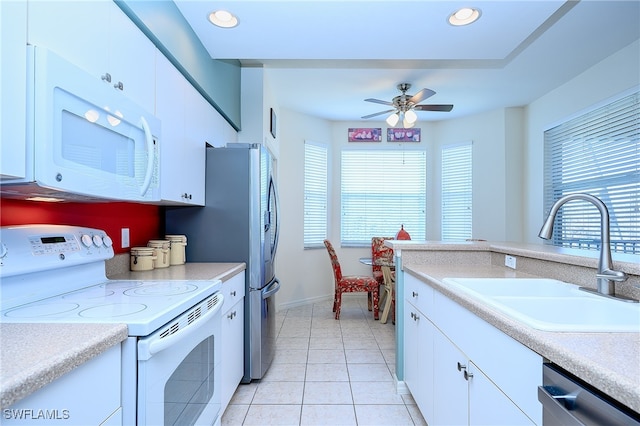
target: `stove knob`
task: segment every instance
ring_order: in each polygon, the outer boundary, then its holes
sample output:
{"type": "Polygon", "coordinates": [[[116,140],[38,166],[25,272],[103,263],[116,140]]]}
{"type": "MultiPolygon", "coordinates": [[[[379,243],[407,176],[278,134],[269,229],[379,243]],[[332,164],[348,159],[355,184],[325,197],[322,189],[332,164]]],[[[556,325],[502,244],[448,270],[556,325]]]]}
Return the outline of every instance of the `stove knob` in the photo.
{"type": "Polygon", "coordinates": [[[103,238],[104,245],[107,247],[111,247],[113,243],[112,239],[107,235],[106,234],[103,238]]]}
{"type": "Polygon", "coordinates": [[[94,235],[93,238],[93,243],[98,247],[102,246],[103,242],[103,241],[102,237],[98,235],[94,235]]]}
{"type": "Polygon", "coordinates": [[[81,240],[84,246],[89,247],[93,244],[92,238],[87,234],[83,234],[81,238],[81,240]]]}

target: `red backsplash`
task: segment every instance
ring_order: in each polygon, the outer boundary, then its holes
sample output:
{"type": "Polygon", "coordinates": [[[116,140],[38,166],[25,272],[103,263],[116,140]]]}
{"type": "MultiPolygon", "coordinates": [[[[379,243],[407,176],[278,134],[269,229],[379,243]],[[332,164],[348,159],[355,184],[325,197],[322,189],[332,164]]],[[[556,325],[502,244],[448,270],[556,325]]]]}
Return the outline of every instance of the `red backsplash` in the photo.
{"type": "Polygon", "coordinates": [[[151,205],[121,202],[95,203],[52,203],[16,200],[2,198],[0,202],[0,226],[35,224],[55,224],[83,226],[102,229],[112,238],[115,254],[128,252],[129,248],[121,249],[121,228],[130,228],[130,246],[146,246],[148,239],[160,239],[162,232],[160,219],[162,207],[151,205]]]}

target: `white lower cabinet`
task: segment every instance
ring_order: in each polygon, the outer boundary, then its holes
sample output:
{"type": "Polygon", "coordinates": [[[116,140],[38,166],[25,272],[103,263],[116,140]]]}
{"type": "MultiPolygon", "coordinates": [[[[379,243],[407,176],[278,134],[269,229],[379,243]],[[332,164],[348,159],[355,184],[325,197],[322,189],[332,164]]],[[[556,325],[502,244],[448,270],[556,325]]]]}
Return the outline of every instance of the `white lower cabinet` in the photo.
{"type": "Polygon", "coordinates": [[[76,425],[122,425],[121,392],[121,345],[118,344],[59,378],[42,388],[7,408],[3,409],[0,424],[5,425],[48,425],[53,424],[76,425]]]}
{"type": "Polygon", "coordinates": [[[244,311],[245,271],[233,276],[222,284],[222,290],[224,297],[221,340],[222,346],[221,363],[222,367],[221,386],[221,397],[222,401],[221,414],[223,413],[242,379],[244,371],[244,311]]]}
{"type": "Polygon", "coordinates": [[[483,320],[412,275],[405,274],[404,379],[428,425],[523,425],[542,424],[542,408],[537,399],[537,387],[542,383],[542,357],[483,320]]]}

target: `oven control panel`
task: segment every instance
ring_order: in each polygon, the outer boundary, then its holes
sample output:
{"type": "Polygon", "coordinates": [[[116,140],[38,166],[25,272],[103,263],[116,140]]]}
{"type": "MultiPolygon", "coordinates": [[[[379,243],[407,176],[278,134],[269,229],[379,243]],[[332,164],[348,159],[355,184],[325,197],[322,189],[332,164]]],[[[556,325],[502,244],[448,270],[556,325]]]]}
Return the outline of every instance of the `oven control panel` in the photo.
{"type": "Polygon", "coordinates": [[[0,277],[4,277],[96,262],[102,262],[114,256],[111,238],[102,230],[91,228],[60,225],[26,225],[22,226],[10,226],[0,228],[0,277]]]}

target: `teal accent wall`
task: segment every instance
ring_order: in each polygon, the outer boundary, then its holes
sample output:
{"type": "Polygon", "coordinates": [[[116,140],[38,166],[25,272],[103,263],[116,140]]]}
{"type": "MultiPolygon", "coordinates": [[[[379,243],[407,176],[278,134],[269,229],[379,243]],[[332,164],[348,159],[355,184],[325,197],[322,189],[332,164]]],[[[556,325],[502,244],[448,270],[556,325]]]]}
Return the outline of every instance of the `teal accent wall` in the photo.
{"type": "Polygon", "coordinates": [[[186,21],[173,1],[165,0],[113,0],[149,38],[156,46],[178,69],[188,80],[236,130],[241,130],[241,66],[239,61],[225,61],[212,59],[189,25],[186,21]]]}

